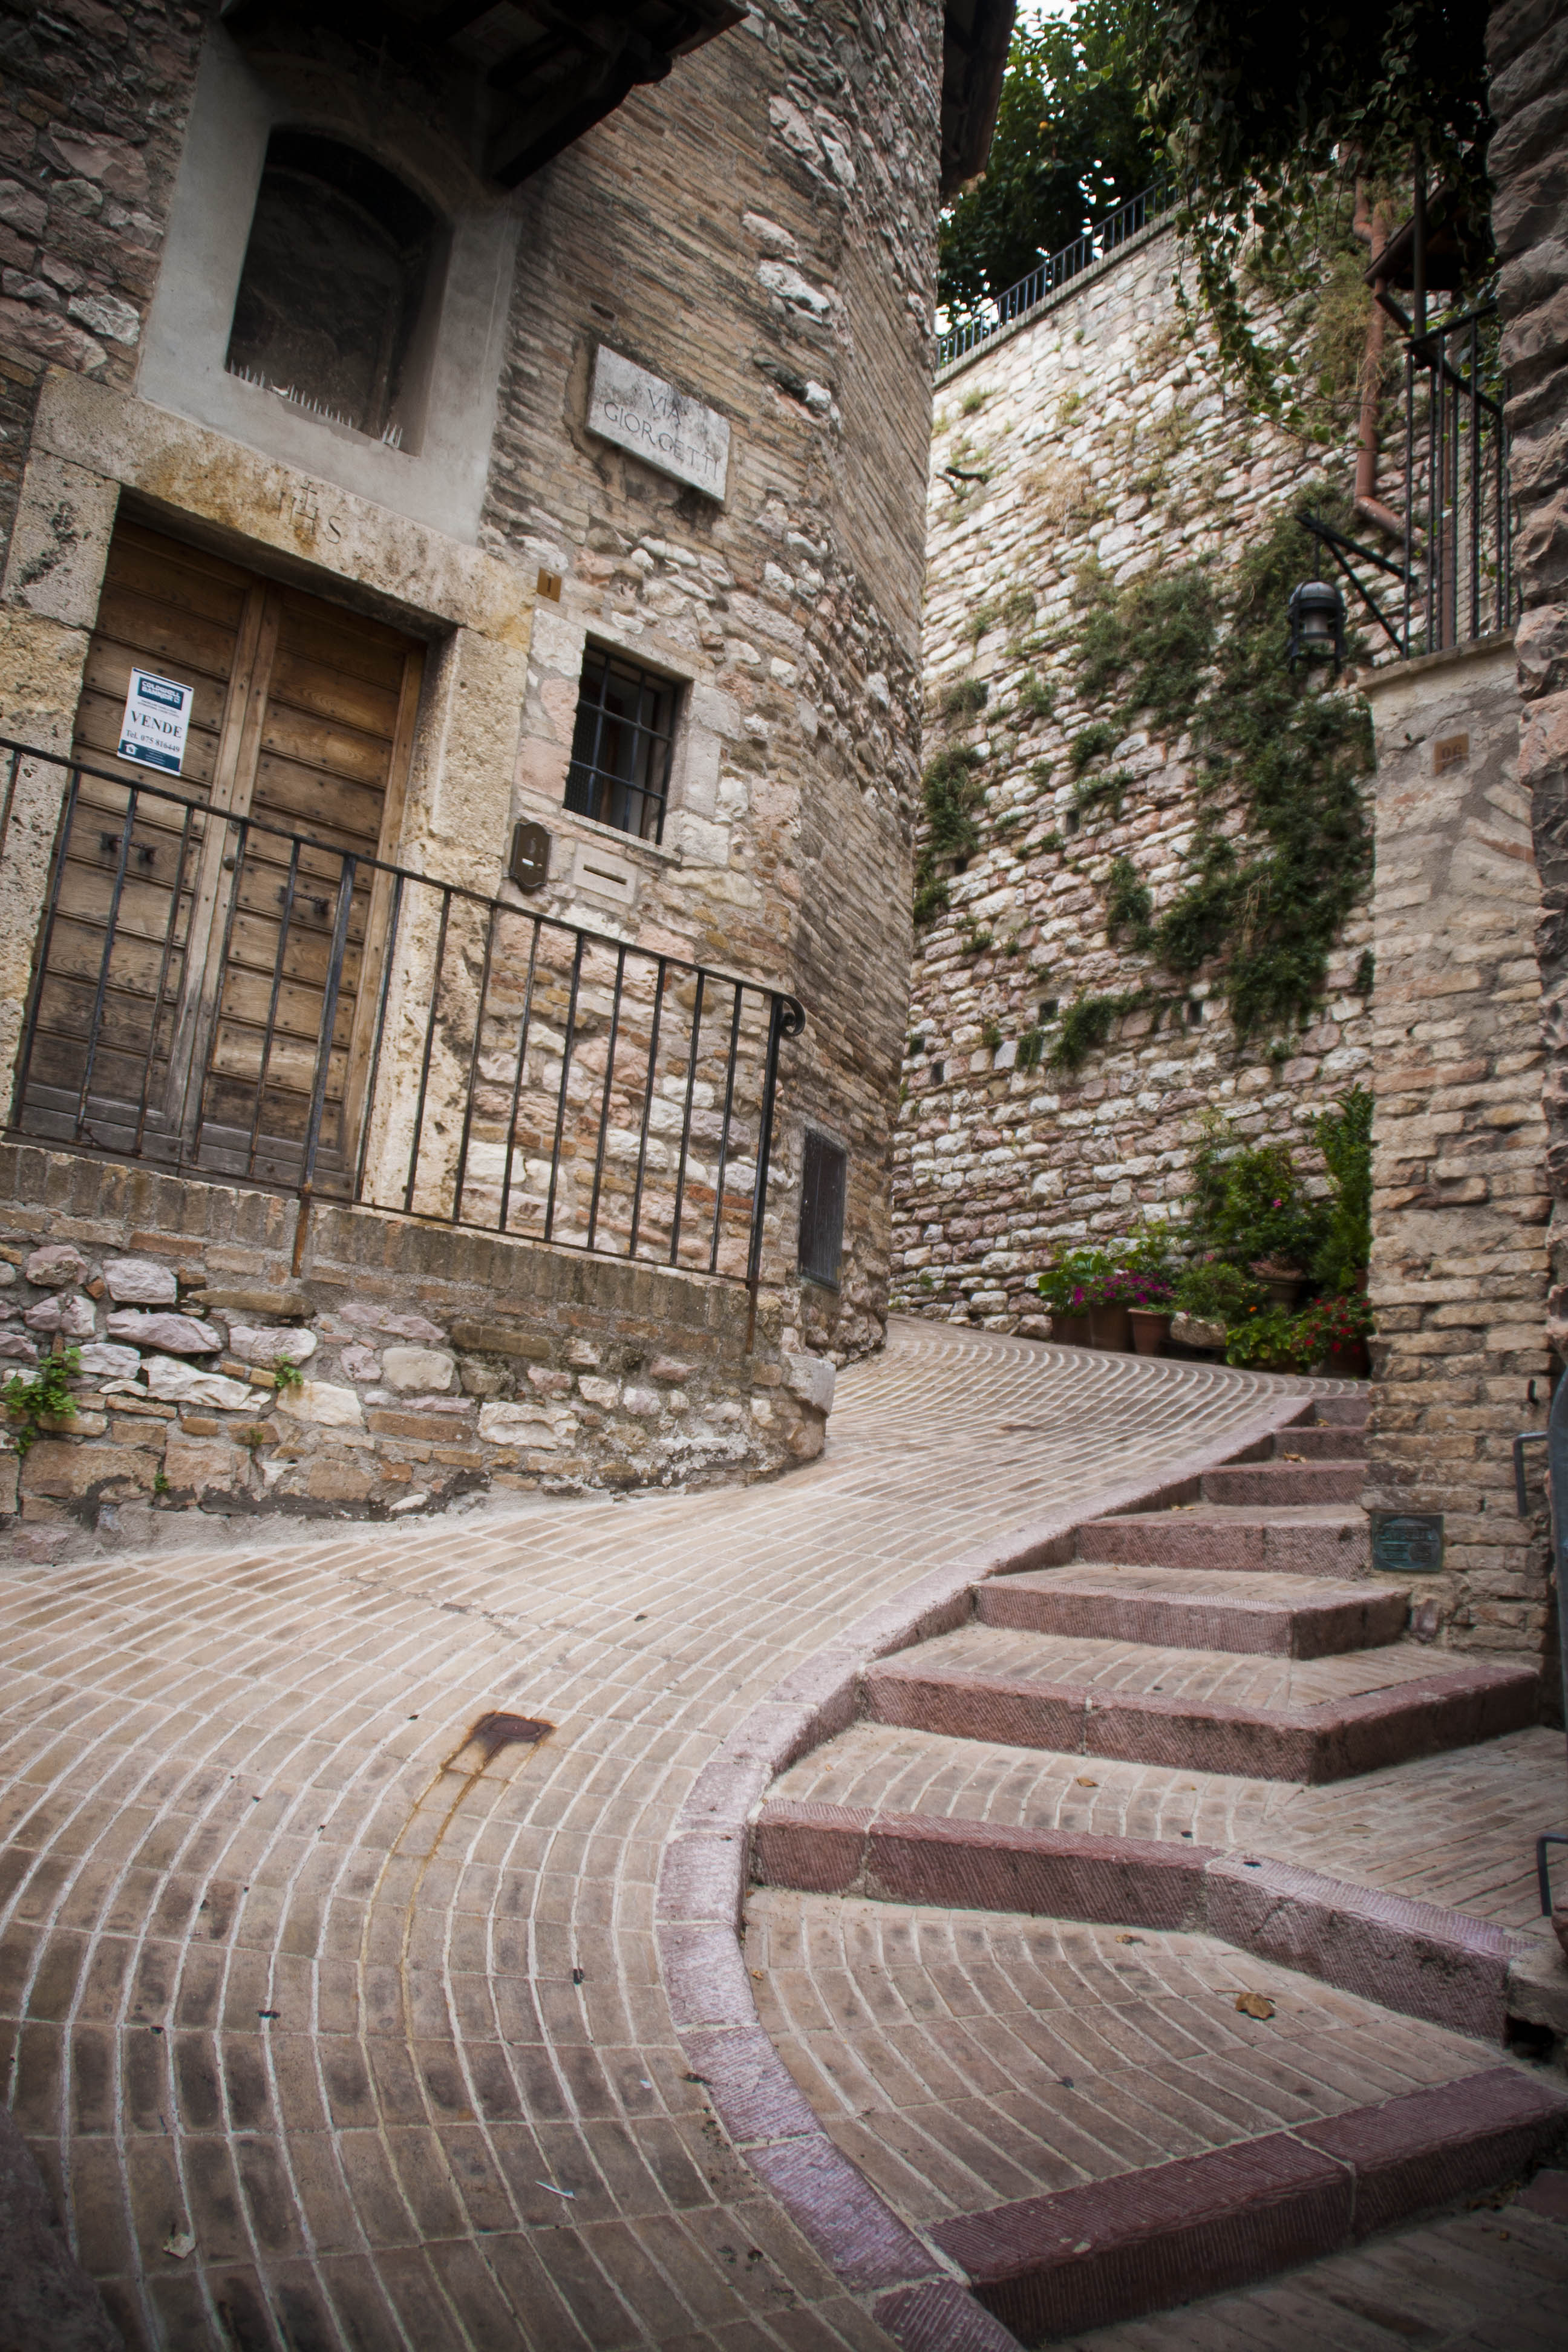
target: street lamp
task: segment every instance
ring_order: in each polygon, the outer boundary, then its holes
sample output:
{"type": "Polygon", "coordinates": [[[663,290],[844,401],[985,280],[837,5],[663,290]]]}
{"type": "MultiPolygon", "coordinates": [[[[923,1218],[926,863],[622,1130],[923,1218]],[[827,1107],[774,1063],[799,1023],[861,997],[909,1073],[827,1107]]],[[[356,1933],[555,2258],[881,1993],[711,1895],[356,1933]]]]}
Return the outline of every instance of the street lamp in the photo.
{"type": "Polygon", "coordinates": [[[1299,661],[1331,660],[1337,674],[1344,660],[1345,604],[1336,586],[1318,579],[1300,583],[1291,593],[1289,605],[1288,660],[1293,673],[1299,661]]]}

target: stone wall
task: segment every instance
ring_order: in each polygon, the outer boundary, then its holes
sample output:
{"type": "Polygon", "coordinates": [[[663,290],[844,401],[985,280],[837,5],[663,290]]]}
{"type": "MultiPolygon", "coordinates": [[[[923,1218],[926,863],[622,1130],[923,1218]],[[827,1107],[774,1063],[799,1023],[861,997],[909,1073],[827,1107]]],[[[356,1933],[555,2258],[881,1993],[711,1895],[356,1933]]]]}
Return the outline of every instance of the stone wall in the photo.
{"type": "Polygon", "coordinates": [[[1555,1204],[1551,1336],[1560,1358],[1568,1354],[1568,1261],[1564,1257],[1564,1202],[1568,1202],[1568,21],[1553,0],[1506,0],[1490,14],[1488,36],[1495,132],[1489,148],[1509,398],[1507,411],[1518,519],[1514,560],[1523,604],[1516,635],[1521,717],[1520,782],[1531,802],[1535,850],[1542,881],[1542,921],[1538,941],[1548,1055],[1544,1079],[1548,1186],[1555,1204]]]}
{"type": "Polygon", "coordinates": [[[385,1519],[479,1494],[509,1496],[751,1480],[813,1457],[821,1450],[834,1374],[821,1360],[780,1349],[778,1305],[764,1303],[754,1341],[741,1286],[332,1206],[317,1206],[296,1265],[297,1205],[279,1196],[0,1145],[0,1377],[27,1383],[40,1359],[67,1345],[82,1349],[72,1418],[46,1422],[21,1454],[28,1425],[16,1412],[0,1430],[0,1549],[14,1558],[51,1559],[93,1548],[213,1540],[214,1523],[255,1517],[385,1519]]]}
{"type": "Polygon", "coordinates": [[[1075,820],[1070,741],[1099,713],[1080,699],[1073,659],[1075,581],[1089,562],[1118,583],[1211,556],[1228,564],[1324,467],[1324,455],[1247,414],[1184,331],[1173,291],[1175,238],[1152,231],[940,379],[931,479],[927,625],[928,690],[936,713],[955,683],[973,678],[987,690],[984,712],[933,725],[933,740],[973,743],[984,756],[983,846],[949,882],[950,910],[918,936],[896,1175],[897,1297],[911,1311],[1029,1329],[1030,1280],[1066,1244],[1124,1229],[1138,1211],[1179,1201],[1202,1110],[1228,1112],[1246,1139],[1300,1141],[1311,1118],[1367,1070],[1372,1028],[1365,997],[1352,987],[1372,934],[1369,914],[1353,914],[1332,956],[1322,1014],[1305,1031],[1239,1040],[1209,976],[1179,989],[1105,934],[1105,887],[1114,858],[1131,857],[1159,910],[1175,892],[1198,813],[1188,741],[1133,734],[1108,755],[1132,781],[1122,803],[1075,820]],[[1168,993],[1165,1008],[1129,1013],[1076,1076],[1050,1068],[1056,1028],[1040,1005],[1136,990],[1151,980],[1168,993]],[[1018,1068],[1019,1042],[1040,1030],[1041,1065],[1018,1068]],[[1031,676],[1045,688],[1034,715],[1025,685],[1031,676]]]}
{"type": "Polygon", "coordinates": [[[1503,637],[1391,668],[1368,682],[1377,740],[1377,867],[1373,909],[1377,977],[1373,1063],[1376,1102],[1371,1298],[1376,1318],[1365,1503],[1373,1511],[1442,1515],[1443,1569],[1417,1580],[1415,1630],[1455,1647],[1504,1654],[1539,1653],[1546,1629],[1546,1553],[1538,1525],[1516,1517],[1511,1437],[1539,1421],[1549,1381],[1543,1322],[1547,1280],[1539,975],[1532,946],[1538,906],[1527,797],[1518,775],[1519,709],[1512,640],[1503,637]]]}

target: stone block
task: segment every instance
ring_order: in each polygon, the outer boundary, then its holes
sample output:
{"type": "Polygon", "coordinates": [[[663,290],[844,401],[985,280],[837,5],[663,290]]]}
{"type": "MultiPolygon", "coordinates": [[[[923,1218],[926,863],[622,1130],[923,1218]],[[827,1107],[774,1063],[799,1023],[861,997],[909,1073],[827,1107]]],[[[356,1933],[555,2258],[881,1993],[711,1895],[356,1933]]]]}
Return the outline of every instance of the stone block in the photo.
{"type": "Polygon", "coordinates": [[[799,1402],[826,1415],[832,1412],[837,1375],[835,1366],[826,1359],[804,1353],[787,1353],[784,1359],[784,1383],[789,1393],[799,1402]]]}
{"type": "Polygon", "coordinates": [[[68,1244],[46,1244],[34,1252],[26,1260],[24,1270],[26,1280],[40,1287],[65,1288],[81,1283],[88,1271],[87,1261],[79,1251],[68,1244]]]}
{"type": "Polygon", "coordinates": [[[307,1380],[298,1385],[279,1392],[271,1409],[291,1419],[330,1426],[364,1427],[363,1414],[358,1395],[353,1389],[323,1381],[307,1380]]]}
{"type": "Polygon", "coordinates": [[[45,1298],[26,1310],[24,1320],[31,1330],[45,1334],[58,1334],[67,1341],[89,1339],[97,1328],[92,1302],[79,1295],[45,1298]]]}
{"type": "Polygon", "coordinates": [[[444,1344],[447,1335],[440,1326],[416,1313],[397,1311],[365,1303],[352,1302],[342,1309],[344,1319],[363,1328],[382,1333],[424,1347],[438,1347],[444,1344]]]}
{"type": "Polygon", "coordinates": [[[140,1350],[130,1346],[95,1341],[82,1347],[80,1350],[80,1370],[85,1374],[95,1374],[115,1379],[129,1380],[137,1373],[142,1360],[140,1350]]]}
{"type": "Polygon", "coordinates": [[[249,1384],[230,1379],[217,1372],[200,1370],[187,1361],[157,1356],[149,1359],[145,1366],[148,1394],[167,1403],[205,1405],[218,1410],[244,1410],[253,1402],[249,1384]]]}
{"type": "Polygon", "coordinates": [[[229,1501],[245,1489],[248,1465],[242,1451],[226,1439],[187,1436],[183,1433],[170,1437],[163,1454],[163,1473],[175,1494],[193,1494],[199,1499],[209,1495],[229,1501]]]}
{"type": "Polygon", "coordinates": [[[102,1275],[110,1295],[117,1306],[169,1307],[178,1303],[178,1283],[174,1270],[166,1265],[148,1258],[110,1258],[103,1261],[102,1275]]]}
{"type": "Polygon", "coordinates": [[[118,1446],[110,1443],[88,1443],[40,1438],[26,1456],[21,1484],[24,1494],[69,1501],[93,1497],[106,1488],[130,1486],[139,1491],[151,1491],[157,1470],[156,1456],[146,1451],[118,1446]]]}
{"type": "Polygon", "coordinates": [[[232,1353],[244,1362],[269,1368],[285,1361],[298,1365],[305,1362],[315,1353],[319,1343],[315,1333],[300,1327],[261,1328],[231,1322],[229,1328],[229,1346],[232,1353]]]}
{"type": "Polygon", "coordinates": [[[444,1350],[427,1347],[392,1345],[381,1350],[385,1383],[401,1393],[448,1391],[457,1376],[456,1358],[444,1350]]]}
{"type": "Polygon", "coordinates": [[[479,1417],[479,1435],[487,1443],[510,1445],[523,1445],[538,1450],[553,1450],[561,1444],[552,1423],[542,1410],[523,1402],[497,1402],[482,1404],[479,1417]]]}
{"type": "Polygon", "coordinates": [[[459,1347],[493,1354],[502,1354],[542,1364],[547,1362],[551,1352],[549,1341],[535,1333],[524,1331],[517,1327],[458,1318],[453,1324],[451,1337],[459,1347]]]}
{"type": "Polygon", "coordinates": [[[108,1318],[109,1338],[175,1355],[189,1356],[218,1353],[224,1342],[215,1326],[195,1318],[167,1313],[127,1309],[111,1312],[108,1318]]]}

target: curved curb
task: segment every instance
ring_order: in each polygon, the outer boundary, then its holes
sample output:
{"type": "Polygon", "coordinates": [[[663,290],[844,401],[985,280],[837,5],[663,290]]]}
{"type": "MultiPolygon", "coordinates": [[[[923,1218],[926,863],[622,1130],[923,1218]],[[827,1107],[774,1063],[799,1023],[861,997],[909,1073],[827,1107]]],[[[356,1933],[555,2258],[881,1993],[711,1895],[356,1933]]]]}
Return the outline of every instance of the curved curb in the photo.
{"type": "Polygon", "coordinates": [[[779,2058],[758,2012],[741,1944],[751,1821],[776,1775],[854,1720],[858,1677],[870,1663],[958,1626],[968,1613],[971,1588],[995,1576],[1058,1563],[1083,1522],[1134,1509],[1172,1487],[1228,1462],[1291,1424],[1320,1391],[1308,1386],[1275,1393],[1227,1433],[1142,1479],[1121,1481],[1026,1523],[995,1542],[973,1547],[867,1612],[753,1706],[698,1777],[662,1853],[655,1905],[655,1937],[679,2042],[731,2142],[852,2294],[879,2296],[873,2316],[907,2352],[1009,2352],[1016,2341],[971,2294],[956,2263],[904,2221],[827,2134],[779,2058]]]}

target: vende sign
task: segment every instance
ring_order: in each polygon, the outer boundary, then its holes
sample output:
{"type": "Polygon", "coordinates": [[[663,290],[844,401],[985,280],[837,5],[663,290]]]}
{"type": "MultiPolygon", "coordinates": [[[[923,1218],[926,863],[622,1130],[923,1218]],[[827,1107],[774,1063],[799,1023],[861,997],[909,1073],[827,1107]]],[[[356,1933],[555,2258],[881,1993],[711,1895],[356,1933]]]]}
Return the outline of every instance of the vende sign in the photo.
{"type": "Polygon", "coordinates": [[[647,464],[722,502],[726,492],[731,426],[722,416],[602,344],[597,350],[586,422],[590,430],[641,457],[647,464]]]}
{"type": "Polygon", "coordinates": [[[195,688],[132,667],[117,755],[123,760],[157,768],[174,774],[181,773],[195,688]]]}

